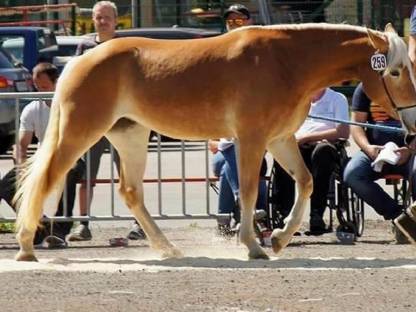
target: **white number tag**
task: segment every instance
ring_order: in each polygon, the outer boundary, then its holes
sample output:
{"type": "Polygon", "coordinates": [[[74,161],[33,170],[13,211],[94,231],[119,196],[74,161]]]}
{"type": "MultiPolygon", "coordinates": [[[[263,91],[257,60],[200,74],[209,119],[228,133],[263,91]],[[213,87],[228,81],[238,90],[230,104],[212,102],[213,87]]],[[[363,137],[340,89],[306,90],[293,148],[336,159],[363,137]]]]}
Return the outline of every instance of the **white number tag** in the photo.
{"type": "Polygon", "coordinates": [[[373,70],[377,71],[381,71],[385,70],[387,66],[387,62],[386,58],[384,54],[374,54],[371,58],[371,66],[373,70]]]}

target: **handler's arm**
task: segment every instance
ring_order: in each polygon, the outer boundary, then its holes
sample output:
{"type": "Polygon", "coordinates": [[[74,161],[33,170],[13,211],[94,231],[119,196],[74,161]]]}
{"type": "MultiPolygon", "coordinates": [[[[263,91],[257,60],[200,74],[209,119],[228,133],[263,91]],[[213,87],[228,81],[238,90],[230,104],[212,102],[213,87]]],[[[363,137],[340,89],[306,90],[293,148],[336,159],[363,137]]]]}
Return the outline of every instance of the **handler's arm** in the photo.
{"type": "MultiPolygon", "coordinates": [[[[366,135],[365,131],[362,127],[353,125],[351,128],[351,133],[353,138],[355,142],[370,158],[374,160],[377,156],[382,147],[375,145],[371,145],[366,135]]],[[[356,111],[352,113],[352,121],[357,122],[363,123],[367,122],[368,116],[368,112],[363,112],[356,111]]]]}
{"type": "Polygon", "coordinates": [[[22,163],[26,160],[27,156],[27,151],[28,147],[32,140],[33,134],[33,132],[29,131],[20,131],[19,134],[19,141],[17,146],[16,155],[16,160],[18,164],[22,163]]]}

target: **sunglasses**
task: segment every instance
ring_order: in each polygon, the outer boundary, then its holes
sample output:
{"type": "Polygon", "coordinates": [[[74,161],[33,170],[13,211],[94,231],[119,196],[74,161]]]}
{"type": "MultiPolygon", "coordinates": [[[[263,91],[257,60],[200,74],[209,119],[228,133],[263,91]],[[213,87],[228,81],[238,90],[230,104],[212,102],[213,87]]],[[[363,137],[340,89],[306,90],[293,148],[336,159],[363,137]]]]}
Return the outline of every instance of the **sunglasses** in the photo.
{"type": "Polygon", "coordinates": [[[226,22],[227,25],[231,26],[235,25],[236,26],[243,26],[245,22],[247,19],[242,18],[238,18],[236,19],[227,19],[226,22]]]}

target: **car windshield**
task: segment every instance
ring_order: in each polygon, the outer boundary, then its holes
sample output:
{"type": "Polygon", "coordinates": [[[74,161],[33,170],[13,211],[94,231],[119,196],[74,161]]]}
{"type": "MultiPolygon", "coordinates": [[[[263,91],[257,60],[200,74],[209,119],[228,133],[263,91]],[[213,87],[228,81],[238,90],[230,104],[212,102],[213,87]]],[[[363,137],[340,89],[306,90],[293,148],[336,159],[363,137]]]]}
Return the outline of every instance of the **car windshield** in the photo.
{"type": "Polygon", "coordinates": [[[77,46],[78,45],[67,45],[63,44],[65,45],[59,45],[59,56],[74,56],[76,52],[77,46]]]}
{"type": "Polygon", "coordinates": [[[23,63],[24,43],[24,38],[21,36],[5,36],[0,38],[0,47],[4,48],[4,49],[15,57],[19,62],[23,63]]]}
{"type": "Polygon", "coordinates": [[[38,46],[38,50],[41,51],[41,50],[52,46],[56,46],[57,45],[56,38],[53,32],[49,31],[48,29],[44,29],[44,31],[39,31],[38,34],[38,40],[37,44],[38,46]]]}
{"type": "Polygon", "coordinates": [[[10,59],[7,56],[5,51],[0,48],[0,68],[4,69],[5,68],[14,68],[14,66],[10,59]]]}

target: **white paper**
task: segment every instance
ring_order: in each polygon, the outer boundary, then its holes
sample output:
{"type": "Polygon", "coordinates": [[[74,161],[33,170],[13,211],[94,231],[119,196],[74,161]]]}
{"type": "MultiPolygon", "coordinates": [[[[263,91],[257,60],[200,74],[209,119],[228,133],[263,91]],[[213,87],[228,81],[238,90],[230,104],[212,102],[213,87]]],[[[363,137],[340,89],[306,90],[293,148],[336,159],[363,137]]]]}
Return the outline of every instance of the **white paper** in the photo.
{"type": "Polygon", "coordinates": [[[388,163],[392,165],[396,165],[400,158],[400,154],[395,152],[393,152],[399,148],[394,142],[389,142],[385,144],[383,148],[380,152],[375,160],[371,164],[374,170],[374,171],[379,172],[382,170],[384,163],[388,163]]]}

